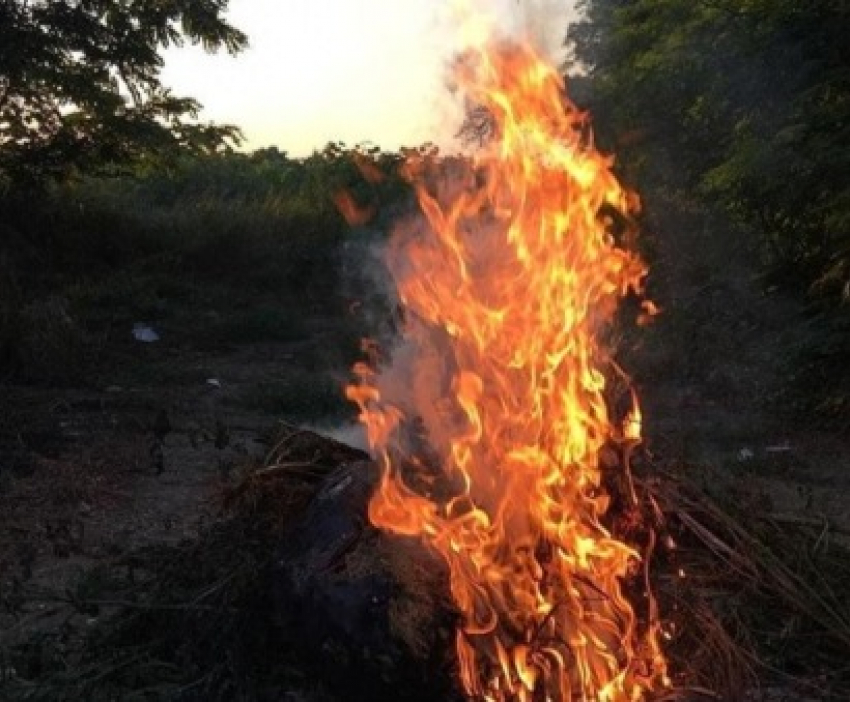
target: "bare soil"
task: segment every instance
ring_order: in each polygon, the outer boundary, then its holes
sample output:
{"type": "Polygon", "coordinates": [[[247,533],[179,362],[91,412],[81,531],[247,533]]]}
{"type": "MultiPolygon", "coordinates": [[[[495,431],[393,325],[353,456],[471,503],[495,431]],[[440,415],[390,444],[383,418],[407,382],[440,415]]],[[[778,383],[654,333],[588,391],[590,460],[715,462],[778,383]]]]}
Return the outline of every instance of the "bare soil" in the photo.
{"type": "Polygon", "coordinates": [[[55,666],[56,660],[40,660],[45,654],[54,657],[79,647],[86,632],[123,603],[98,602],[99,579],[108,578],[111,565],[139,548],[192,540],[215,518],[221,493],[247,458],[265,452],[264,438],[282,416],[269,411],[267,397],[259,391],[269,383],[303,379],[306,373],[322,376],[314,361],[326,341],[320,326],[307,341],[233,346],[202,350],[165,343],[126,342],[114,349],[109,362],[99,373],[96,386],[66,388],[0,385],[0,483],[0,686],[13,679],[36,680],[42,668],[55,666]],[[80,600],[99,605],[81,613],[80,600]]]}

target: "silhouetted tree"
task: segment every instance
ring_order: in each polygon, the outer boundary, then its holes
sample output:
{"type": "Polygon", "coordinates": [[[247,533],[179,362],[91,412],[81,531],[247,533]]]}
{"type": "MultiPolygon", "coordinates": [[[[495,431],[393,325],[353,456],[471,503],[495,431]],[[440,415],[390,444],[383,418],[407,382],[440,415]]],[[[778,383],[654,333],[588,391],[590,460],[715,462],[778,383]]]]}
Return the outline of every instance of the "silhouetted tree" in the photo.
{"type": "Polygon", "coordinates": [[[825,0],[809,4],[786,0],[580,0],[581,21],[571,27],[569,34],[574,56],[585,72],[576,81],[599,119],[604,122],[603,135],[616,138],[619,153],[645,177],[654,166],[654,187],[670,187],[656,164],[676,162],[676,181],[685,185],[689,196],[726,211],[758,244],[766,260],[781,282],[809,285],[850,300],[850,43],[846,39],[850,22],[850,4],[842,0],[825,0]]]}
{"type": "Polygon", "coordinates": [[[247,37],[223,18],[230,0],[0,0],[0,189],[38,186],[76,172],[90,173],[133,163],[142,157],[184,151],[209,152],[240,139],[238,128],[195,123],[200,106],[194,99],[175,96],[160,82],[161,49],[189,41],[212,51],[224,48],[233,55],[247,46],[247,37]]]}

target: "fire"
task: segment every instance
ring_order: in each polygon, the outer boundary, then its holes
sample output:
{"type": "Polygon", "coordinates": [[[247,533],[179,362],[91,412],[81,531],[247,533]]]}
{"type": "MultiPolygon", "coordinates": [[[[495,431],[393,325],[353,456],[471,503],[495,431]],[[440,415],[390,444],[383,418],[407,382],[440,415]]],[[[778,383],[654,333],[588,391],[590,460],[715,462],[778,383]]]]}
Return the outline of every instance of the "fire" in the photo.
{"type": "MultiPolygon", "coordinates": [[[[382,464],[382,478],[368,510],[372,523],[391,532],[420,538],[447,562],[453,598],[463,619],[455,637],[461,680],[469,697],[490,700],[636,700],[664,681],[664,665],[657,642],[657,621],[639,622],[625,593],[624,582],[642,569],[640,553],[614,537],[604,518],[612,499],[604,487],[600,455],[613,445],[632,446],[640,440],[641,415],[636,400],[628,416],[612,419],[604,395],[610,360],[603,342],[622,296],[640,291],[647,268],[626,242],[639,202],[611,173],[612,161],[594,150],[585,116],[566,99],[561,77],[527,46],[504,43],[469,52],[457,66],[457,81],[467,98],[493,116],[493,139],[470,160],[413,157],[407,165],[423,216],[397,228],[387,257],[404,313],[404,346],[390,369],[362,363],[354,367],[359,380],[347,393],[358,404],[371,443],[382,464]]],[[[651,595],[644,591],[650,618],[655,618],[651,595]]]]}

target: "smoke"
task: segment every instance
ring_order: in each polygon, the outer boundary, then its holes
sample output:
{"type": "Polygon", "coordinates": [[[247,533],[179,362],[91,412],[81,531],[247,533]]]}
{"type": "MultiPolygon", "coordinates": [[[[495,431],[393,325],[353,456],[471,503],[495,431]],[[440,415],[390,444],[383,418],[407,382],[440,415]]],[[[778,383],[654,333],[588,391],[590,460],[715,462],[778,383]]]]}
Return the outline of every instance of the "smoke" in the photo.
{"type": "Polygon", "coordinates": [[[306,424],[303,428],[329,438],[340,443],[365,451],[369,450],[365,427],[361,424],[347,423],[340,424],[332,423],[320,423],[306,424]]]}
{"type": "Polygon", "coordinates": [[[448,4],[448,10],[442,21],[449,22],[458,44],[478,44],[491,38],[514,39],[530,43],[543,57],[559,65],[564,55],[564,44],[568,26],[576,17],[575,0],[457,0],[448,4]]]}
{"type": "Polygon", "coordinates": [[[529,44],[555,67],[564,66],[568,53],[565,46],[568,27],[576,18],[575,0],[451,0],[437,7],[433,29],[441,47],[437,70],[442,71],[442,86],[429,108],[432,117],[429,140],[436,144],[445,152],[461,150],[457,137],[466,115],[466,107],[458,95],[447,87],[452,84],[451,67],[465,50],[482,46],[492,41],[511,40],[529,44]]]}
{"type": "Polygon", "coordinates": [[[508,36],[530,42],[539,53],[555,65],[561,66],[566,58],[565,41],[568,25],[576,17],[574,2],[561,0],[508,0],[509,7],[503,15],[509,21],[508,36]]]}

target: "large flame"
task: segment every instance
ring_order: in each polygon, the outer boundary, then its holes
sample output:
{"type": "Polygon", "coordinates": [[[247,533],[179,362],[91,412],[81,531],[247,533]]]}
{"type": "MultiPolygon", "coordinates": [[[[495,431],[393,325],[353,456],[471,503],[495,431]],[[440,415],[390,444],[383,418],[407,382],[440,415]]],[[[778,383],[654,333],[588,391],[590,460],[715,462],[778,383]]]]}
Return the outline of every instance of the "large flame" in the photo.
{"type": "Polygon", "coordinates": [[[637,700],[664,676],[653,621],[640,626],[624,591],[624,581],[639,569],[640,554],[615,538],[603,522],[611,499],[603,486],[601,456],[608,445],[639,441],[640,417],[636,404],[623,423],[611,420],[603,393],[611,364],[602,341],[623,295],[640,290],[646,267],[621,239],[639,204],[611,173],[611,161],[594,150],[584,116],[565,97],[563,82],[556,72],[525,45],[502,43],[466,54],[456,67],[457,82],[468,100],[492,118],[492,139],[471,159],[412,158],[407,166],[424,216],[397,229],[388,258],[404,313],[404,343],[392,371],[361,363],[355,369],[360,379],[347,392],[357,404],[384,473],[368,510],[373,524],[396,533],[419,537],[448,563],[452,595],[463,618],[455,639],[463,686],[470,697],[497,700],[637,700]]]}

